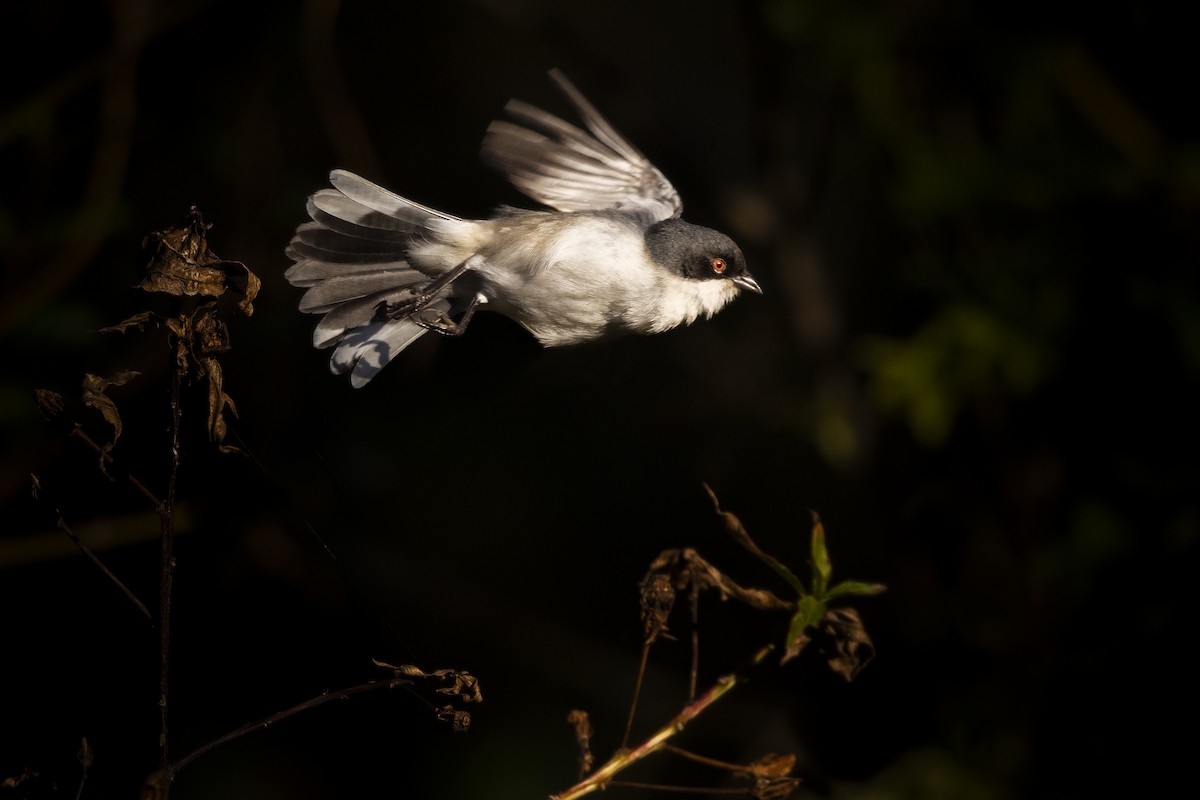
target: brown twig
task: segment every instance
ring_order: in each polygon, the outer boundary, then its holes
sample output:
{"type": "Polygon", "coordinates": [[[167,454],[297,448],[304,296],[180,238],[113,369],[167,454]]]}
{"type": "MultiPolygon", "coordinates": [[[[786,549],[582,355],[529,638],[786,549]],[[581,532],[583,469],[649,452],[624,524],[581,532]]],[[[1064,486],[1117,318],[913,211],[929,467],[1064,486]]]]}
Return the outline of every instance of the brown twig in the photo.
{"type": "Polygon", "coordinates": [[[67,536],[120,591],[153,623],[153,619],[150,611],[124,583],[117,577],[70,527],[66,522],[59,507],[46,497],[46,493],[37,474],[31,474],[33,495],[35,500],[47,500],[54,512],[57,527],[64,532],[67,536]]]}
{"type": "Polygon", "coordinates": [[[643,682],[650,648],[653,643],[653,639],[647,639],[643,644],[640,662],[638,670],[633,694],[621,745],[622,751],[627,747],[643,682]]]}
{"type": "Polygon", "coordinates": [[[168,701],[170,638],[170,620],[174,573],[176,563],[173,552],[173,507],[180,456],[180,432],[182,416],[181,391],[182,380],[187,371],[187,344],[181,339],[176,342],[174,367],[171,379],[171,440],[166,499],[158,508],[160,518],[161,546],[159,626],[160,634],[160,739],[159,744],[161,770],[169,766],[169,705],[168,701]]]}
{"type": "Polygon", "coordinates": [[[699,658],[699,596],[701,587],[699,582],[691,581],[689,597],[691,624],[691,636],[692,656],[689,677],[689,684],[688,701],[695,699],[698,686],[699,658]]]}
{"type": "Polygon", "coordinates": [[[78,754],[78,759],[81,766],[81,775],[76,794],[75,800],[81,800],[89,769],[92,765],[94,760],[94,755],[90,745],[85,737],[81,737],[81,748],[78,754]]]}
{"type": "Polygon", "coordinates": [[[614,781],[609,782],[608,786],[617,787],[643,789],[655,791],[681,793],[711,795],[750,795],[750,788],[739,788],[735,787],[721,788],[690,786],[682,786],[652,783],[628,781],[614,781]]]}
{"type": "Polygon", "coordinates": [[[663,747],[664,750],[675,754],[683,758],[715,768],[739,773],[747,771],[744,765],[723,761],[698,754],[666,743],[663,747]]]}
{"type": "MultiPolygon", "coordinates": [[[[110,454],[104,451],[104,448],[87,434],[79,423],[74,423],[70,435],[79,439],[101,456],[106,464],[115,464],[114,460],[110,454]]],[[[156,512],[162,514],[163,503],[145,485],[130,472],[125,471],[124,476],[134,488],[151,502],[156,512]]]]}
{"type": "Polygon", "coordinates": [[[152,624],[153,616],[146,606],[95,554],[66,523],[61,514],[56,507],[55,512],[57,517],[56,524],[71,540],[89,558],[138,609],[152,624]]]}
{"type": "Polygon", "coordinates": [[[407,678],[395,678],[382,681],[373,681],[333,692],[327,692],[284,710],[243,726],[203,745],[165,768],[169,780],[173,780],[174,776],[183,768],[201,756],[215,748],[256,730],[265,729],[293,715],[319,706],[334,700],[345,699],[357,694],[380,689],[390,689],[409,685],[413,682],[407,678]]]}
{"type": "Polygon", "coordinates": [[[683,708],[676,716],[641,744],[630,750],[621,750],[597,770],[561,794],[552,796],[552,800],[575,800],[608,785],[615,775],[653,753],[664,748],[669,739],[684,729],[688,723],[744,680],[744,673],[752,667],[762,662],[774,649],[774,645],[768,644],[759,649],[741,669],[720,678],[703,694],[683,708]]]}

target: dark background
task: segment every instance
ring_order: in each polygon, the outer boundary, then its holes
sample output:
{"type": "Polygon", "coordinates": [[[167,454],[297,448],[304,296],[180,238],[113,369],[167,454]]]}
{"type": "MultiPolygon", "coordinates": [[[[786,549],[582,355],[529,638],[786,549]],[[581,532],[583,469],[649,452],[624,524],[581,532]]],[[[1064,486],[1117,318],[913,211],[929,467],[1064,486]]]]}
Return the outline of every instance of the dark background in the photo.
{"type": "MultiPolygon", "coordinates": [[[[113,455],[159,492],[165,480],[169,350],[161,334],[96,334],[145,306],[137,282],[142,236],[180,222],[194,203],[213,225],[208,241],[219,255],[245,262],[264,282],[253,317],[234,319],[224,381],[240,412],[230,437],[254,456],[217,456],[203,436],[203,386],[186,394],[174,624],[172,753],[177,757],[239,725],[331,689],[384,676],[369,659],[468,669],[483,680],[470,734],[455,737],[409,694],[375,694],[323,707],[218,749],[180,772],[173,797],[543,797],[574,782],[575,745],[563,719],[572,707],[591,711],[601,758],[619,743],[639,650],[636,583],[660,549],[691,545],[742,583],[785,588],[724,536],[700,484],[706,480],[769,552],[803,567],[810,508],[824,517],[836,575],[888,583],[891,592],[859,604],[880,655],[851,686],[811,661],[765,670],[687,729],[683,742],[715,758],[749,761],[771,751],[797,753],[806,796],[988,798],[1159,794],[1180,784],[1195,743],[1163,731],[1166,719],[1191,728],[1190,594],[1200,522],[1194,449],[1200,351],[1197,262],[1200,161],[1194,29],[1165,4],[710,2],[242,3],[115,1],[5,5],[0,150],[0,348],[0,622],[0,779],[38,773],[0,797],[74,797],[81,736],[96,752],[83,797],[132,797],[157,762],[157,634],[55,527],[54,509],[152,607],[157,594],[157,519],[136,492],[99,474],[95,455],[37,414],[35,386],[77,395],[83,373],[138,369],[143,375],[114,392],[126,426],[113,455]],[[508,320],[483,314],[461,341],[426,337],[361,392],[329,373],[284,273],[284,245],[331,167],[352,168],[418,201],[467,217],[522,199],[475,158],[482,132],[511,96],[567,113],[544,72],[558,65],[681,190],[688,220],[725,230],[740,242],[765,295],[742,297],[712,321],[657,336],[545,352],[508,320]],[[43,500],[30,499],[30,473],[39,475],[43,500]]],[[[702,683],[734,667],[783,622],[711,600],[701,608],[702,683]]],[[[656,648],[635,735],[649,733],[682,704],[688,652],[683,641],[656,648]]],[[[660,757],[633,777],[716,787],[720,774],[660,757]]],[[[98,438],[108,433],[96,412],[75,415],[98,438]]]]}

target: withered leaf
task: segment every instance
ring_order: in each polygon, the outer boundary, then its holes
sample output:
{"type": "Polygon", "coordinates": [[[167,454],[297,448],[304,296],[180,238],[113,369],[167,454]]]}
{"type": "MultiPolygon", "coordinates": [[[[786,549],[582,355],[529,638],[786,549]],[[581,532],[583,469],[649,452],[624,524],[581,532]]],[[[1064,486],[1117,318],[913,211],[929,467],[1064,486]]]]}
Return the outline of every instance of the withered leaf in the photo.
{"type": "Polygon", "coordinates": [[[866,630],[857,611],[852,608],[835,608],[828,611],[821,620],[820,629],[830,638],[830,646],[826,653],[830,669],[851,682],[874,657],[875,653],[873,643],[866,630]]]}
{"type": "Polygon", "coordinates": [[[761,610],[790,610],[794,605],[779,598],[768,590],[751,587],[743,587],[728,577],[706,560],[693,548],[664,550],[650,564],[650,573],[665,572],[671,575],[675,591],[681,591],[693,586],[700,590],[716,589],[723,599],[732,598],[761,610]]]}
{"type": "Polygon", "coordinates": [[[0,782],[0,788],[10,789],[19,787],[20,785],[29,781],[34,781],[39,778],[39,774],[27,768],[23,768],[20,774],[6,777],[0,782]]]}
{"type": "Polygon", "coordinates": [[[727,533],[742,546],[761,560],[787,582],[793,589],[799,598],[807,594],[802,581],[785,565],[761,549],[752,539],[738,517],[732,513],[723,510],[715,493],[705,482],[703,486],[712,501],[715,513],[722,519],[727,533]]]}
{"type": "Polygon", "coordinates": [[[210,441],[214,442],[222,453],[240,453],[242,449],[224,442],[227,431],[225,412],[226,408],[235,418],[237,414],[236,407],[231,397],[223,391],[222,379],[222,367],[215,357],[205,357],[200,361],[208,380],[208,430],[210,441]]]}
{"type": "Polygon", "coordinates": [[[667,634],[667,622],[675,600],[676,594],[669,575],[659,572],[650,572],[640,584],[640,601],[644,638],[647,643],[655,641],[659,636],[667,634]]]}
{"type": "Polygon", "coordinates": [[[772,753],[761,758],[749,765],[747,771],[754,775],[769,778],[775,778],[790,775],[795,766],[796,758],[793,754],[778,755],[772,753]]]}
{"type": "Polygon", "coordinates": [[[99,333],[125,333],[130,327],[135,327],[139,330],[143,330],[146,324],[157,316],[151,312],[147,311],[138,313],[115,325],[106,327],[99,329],[99,333]]]}
{"type": "Polygon", "coordinates": [[[163,322],[171,333],[181,340],[185,340],[190,337],[191,329],[191,323],[188,317],[181,317],[177,318],[164,318],[163,322]]]}
{"type": "Polygon", "coordinates": [[[759,800],[784,800],[792,794],[799,785],[800,779],[790,776],[795,766],[795,756],[790,754],[781,755],[770,754],[752,763],[745,771],[754,777],[755,784],[750,796],[759,800]]]}
{"type": "Polygon", "coordinates": [[[161,769],[149,774],[144,780],[139,796],[139,800],[166,800],[172,780],[172,774],[169,767],[161,769]]]}
{"type": "Polygon", "coordinates": [[[231,348],[231,341],[227,325],[213,313],[216,306],[211,304],[204,307],[194,323],[197,349],[203,354],[228,352],[231,348]]]}
{"type": "Polygon", "coordinates": [[[579,756],[580,778],[590,772],[594,763],[594,757],[590,750],[590,742],[593,732],[588,713],[584,710],[574,709],[568,714],[567,723],[572,726],[579,749],[579,756]]]}
{"type": "Polygon", "coordinates": [[[204,222],[199,211],[193,206],[184,224],[147,235],[142,246],[148,257],[145,273],[139,287],[146,291],[163,293],[179,296],[198,296],[219,297],[232,287],[243,295],[237,306],[247,317],[253,314],[253,302],[260,288],[259,278],[241,262],[223,260],[208,248],[206,237],[210,225],[204,222]]]}
{"type": "Polygon", "coordinates": [[[754,787],[751,792],[751,797],[757,800],[785,800],[793,794],[799,786],[800,781],[797,777],[764,777],[756,779],[754,787]]]}
{"type": "Polygon", "coordinates": [[[465,702],[483,702],[482,692],[478,679],[468,672],[445,668],[427,672],[414,665],[394,665],[378,659],[371,659],[375,665],[392,670],[399,676],[440,681],[446,685],[436,688],[437,693],[457,696],[465,702]]]}
{"type": "Polygon", "coordinates": [[[468,731],[471,723],[471,718],[468,712],[455,709],[453,706],[447,705],[441,708],[436,710],[436,716],[439,721],[448,722],[451,726],[452,731],[456,733],[464,733],[468,731]]]}
{"type": "Polygon", "coordinates": [[[115,444],[122,431],[122,422],[116,405],[106,393],[109,387],[123,385],[141,373],[137,371],[128,370],[122,371],[107,379],[90,373],[85,374],[82,397],[84,404],[98,410],[113,429],[112,439],[101,447],[100,458],[100,470],[106,474],[105,463],[109,452],[115,444]]]}
{"type": "Polygon", "coordinates": [[[437,689],[439,693],[459,696],[465,702],[483,702],[482,694],[478,679],[467,672],[445,669],[441,669],[430,673],[430,677],[439,678],[451,684],[437,689]]]}
{"type": "Polygon", "coordinates": [[[59,393],[45,389],[35,389],[35,402],[39,410],[47,420],[53,419],[63,412],[64,406],[64,402],[62,397],[59,393]]]}
{"type": "Polygon", "coordinates": [[[392,670],[399,676],[412,677],[427,677],[426,673],[418,667],[414,665],[393,665],[388,662],[373,658],[371,662],[377,666],[392,670]]]}

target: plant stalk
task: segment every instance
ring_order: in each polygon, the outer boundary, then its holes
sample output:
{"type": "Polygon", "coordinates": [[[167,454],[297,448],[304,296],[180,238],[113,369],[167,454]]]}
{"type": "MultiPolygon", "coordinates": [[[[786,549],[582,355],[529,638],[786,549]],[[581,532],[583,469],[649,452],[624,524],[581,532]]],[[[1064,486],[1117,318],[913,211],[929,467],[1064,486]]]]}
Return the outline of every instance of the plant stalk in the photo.
{"type": "Polygon", "coordinates": [[[664,748],[667,742],[678,733],[692,720],[744,680],[743,673],[750,668],[762,662],[774,649],[774,645],[768,644],[759,649],[740,670],[721,677],[703,694],[687,705],[670,721],[645,741],[631,750],[621,750],[598,769],[563,793],[551,796],[551,800],[575,800],[597,790],[605,788],[615,775],[653,753],[664,748]]]}

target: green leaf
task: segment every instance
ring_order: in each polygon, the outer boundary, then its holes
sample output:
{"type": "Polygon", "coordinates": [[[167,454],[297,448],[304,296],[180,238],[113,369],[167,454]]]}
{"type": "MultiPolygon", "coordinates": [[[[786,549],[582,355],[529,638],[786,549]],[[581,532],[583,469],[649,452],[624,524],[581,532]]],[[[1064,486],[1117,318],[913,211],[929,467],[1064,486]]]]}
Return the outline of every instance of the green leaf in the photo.
{"type": "Polygon", "coordinates": [[[811,559],[814,570],[814,595],[823,596],[827,584],[832,572],[832,567],[826,546],[824,529],[819,517],[814,511],[811,539],[811,559]]]}
{"type": "Polygon", "coordinates": [[[793,616],[789,628],[789,637],[794,632],[801,632],[806,628],[817,624],[826,611],[826,603],[818,599],[813,595],[807,595],[797,601],[797,610],[793,616]]]}
{"type": "Polygon", "coordinates": [[[807,632],[810,627],[815,627],[825,614],[827,605],[813,595],[806,595],[798,600],[797,609],[790,622],[787,636],[785,652],[780,663],[785,663],[798,655],[811,639],[807,632]]]}
{"type": "Polygon", "coordinates": [[[883,584],[849,580],[838,583],[826,592],[823,599],[827,601],[836,597],[847,595],[872,596],[885,592],[887,587],[883,584]]]}

